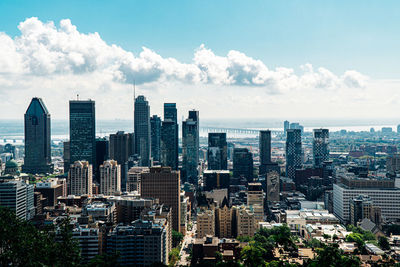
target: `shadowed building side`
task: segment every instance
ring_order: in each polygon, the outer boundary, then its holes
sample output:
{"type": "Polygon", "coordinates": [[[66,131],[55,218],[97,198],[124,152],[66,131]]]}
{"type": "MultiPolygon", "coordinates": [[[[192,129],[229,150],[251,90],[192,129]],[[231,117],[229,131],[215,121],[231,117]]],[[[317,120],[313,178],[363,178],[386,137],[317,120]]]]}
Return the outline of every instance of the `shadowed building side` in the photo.
{"type": "Polygon", "coordinates": [[[51,163],[51,133],[50,114],[41,98],[34,97],[32,100],[26,112],[24,117],[25,145],[25,155],[23,168],[23,172],[34,174],[38,174],[53,173],[53,166],[51,163]]]}

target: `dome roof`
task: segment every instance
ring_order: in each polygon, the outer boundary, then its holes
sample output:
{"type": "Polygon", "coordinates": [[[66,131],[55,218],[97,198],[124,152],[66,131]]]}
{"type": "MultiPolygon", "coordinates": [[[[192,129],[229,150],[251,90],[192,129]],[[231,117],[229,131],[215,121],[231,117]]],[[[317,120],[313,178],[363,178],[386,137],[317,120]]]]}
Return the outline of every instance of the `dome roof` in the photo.
{"type": "Polygon", "coordinates": [[[12,160],[7,161],[5,165],[5,168],[18,168],[18,164],[15,160],[11,159],[12,160]]]}

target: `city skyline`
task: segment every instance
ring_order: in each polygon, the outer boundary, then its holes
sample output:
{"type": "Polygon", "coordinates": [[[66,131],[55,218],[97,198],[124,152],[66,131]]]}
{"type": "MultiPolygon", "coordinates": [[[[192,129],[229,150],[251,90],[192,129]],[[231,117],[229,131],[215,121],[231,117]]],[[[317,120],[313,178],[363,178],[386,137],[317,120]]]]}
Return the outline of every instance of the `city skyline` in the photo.
{"type": "MultiPolygon", "coordinates": [[[[35,96],[41,97],[48,105],[54,119],[66,119],[68,106],[62,104],[79,94],[82,99],[94,99],[98,104],[98,119],[133,119],[133,83],[135,79],[137,94],[145,95],[153,108],[152,114],[162,115],[162,103],[177,103],[179,119],[191,109],[201,110],[203,119],[212,118],[216,113],[222,118],[289,118],[295,116],[303,118],[398,118],[396,111],[399,97],[397,90],[400,81],[392,61],[399,54],[396,48],[398,31],[392,24],[399,19],[392,13],[399,8],[395,3],[385,6],[345,4],[330,4],[329,8],[308,2],[284,4],[255,2],[245,8],[239,3],[222,10],[223,3],[215,4],[206,1],[201,8],[195,3],[180,6],[174,1],[168,7],[162,3],[153,10],[162,18],[155,18],[152,25],[141,14],[124,22],[115,15],[120,13],[110,6],[109,24],[100,23],[100,14],[107,15],[106,6],[98,7],[103,12],[89,21],[83,14],[89,7],[83,4],[81,12],[68,12],[77,2],[67,4],[50,4],[41,11],[34,4],[30,4],[32,11],[17,9],[12,3],[8,2],[1,10],[0,46],[2,50],[0,60],[0,95],[8,100],[0,109],[3,118],[20,118],[30,99],[35,96]],[[160,9],[170,10],[174,7],[185,16],[171,20],[174,27],[166,28],[164,17],[160,9]],[[191,18],[195,7],[204,12],[207,7],[212,11],[207,21],[203,16],[191,18]],[[253,21],[239,19],[239,10],[243,7],[243,11],[254,12],[253,21]],[[384,13],[375,12],[382,19],[372,26],[367,17],[377,9],[384,13]],[[233,26],[230,30],[221,19],[229,14],[236,14],[229,19],[233,26]],[[199,34],[187,33],[186,28],[197,25],[199,34]],[[132,28],[125,37],[120,33],[119,28],[132,28]],[[277,12],[266,18],[260,11],[277,12]],[[360,20],[356,24],[350,14],[360,20]],[[211,32],[211,25],[220,25],[211,32]],[[247,33],[252,25],[254,33],[247,33]],[[157,38],[149,33],[160,33],[157,38]],[[361,14],[354,12],[358,7],[361,14]],[[170,31],[170,35],[161,32],[170,31]],[[60,9],[65,5],[70,8],[60,9]],[[187,35],[180,35],[183,30],[187,35]],[[316,20],[322,23],[311,23],[316,20]]],[[[146,4],[136,2],[130,3],[125,2],[126,10],[149,9],[146,4]]],[[[250,17],[246,12],[244,18],[250,17]]]]}

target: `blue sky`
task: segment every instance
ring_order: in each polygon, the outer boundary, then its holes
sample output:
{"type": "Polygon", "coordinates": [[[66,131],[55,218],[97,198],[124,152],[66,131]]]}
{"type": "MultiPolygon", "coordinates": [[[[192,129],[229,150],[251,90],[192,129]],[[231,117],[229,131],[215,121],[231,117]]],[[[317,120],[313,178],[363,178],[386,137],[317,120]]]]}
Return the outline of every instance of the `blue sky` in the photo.
{"type": "Polygon", "coordinates": [[[355,69],[371,77],[388,79],[399,78],[398,63],[400,56],[400,1],[234,1],[74,1],[35,1],[1,0],[0,5],[0,30],[12,36],[19,35],[17,24],[29,17],[36,16],[42,21],[58,21],[68,17],[81,33],[98,32],[107,43],[115,43],[130,51],[139,52],[142,46],[149,47],[165,57],[173,57],[187,63],[193,58],[193,50],[203,43],[217,54],[226,54],[230,49],[239,50],[249,56],[260,59],[270,67],[282,66],[293,67],[309,62],[316,66],[323,66],[335,72],[342,72],[348,69],[355,69]]]}
{"type": "Polygon", "coordinates": [[[134,79],[139,92],[149,99],[153,114],[161,115],[163,102],[177,102],[179,117],[185,116],[190,109],[199,109],[203,118],[316,118],[351,118],[360,119],[399,118],[398,109],[400,102],[400,74],[398,65],[400,60],[400,1],[306,1],[238,1],[234,0],[172,1],[72,1],[40,1],[0,0],[0,98],[9,100],[0,106],[0,119],[21,118],[32,96],[41,96],[55,119],[66,119],[68,115],[67,101],[79,94],[83,98],[95,99],[98,119],[132,119],[132,84],[134,79]]]}

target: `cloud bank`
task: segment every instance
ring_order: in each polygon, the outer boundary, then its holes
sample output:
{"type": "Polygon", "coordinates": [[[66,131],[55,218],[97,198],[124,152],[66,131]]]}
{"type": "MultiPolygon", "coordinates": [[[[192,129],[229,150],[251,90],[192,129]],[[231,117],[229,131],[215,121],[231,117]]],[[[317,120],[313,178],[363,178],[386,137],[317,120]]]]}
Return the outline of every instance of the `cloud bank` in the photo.
{"type": "Polygon", "coordinates": [[[57,27],[52,21],[44,23],[35,17],[27,19],[19,24],[20,35],[13,38],[4,33],[0,33],[0,73],[3,77],[20,76],[48,77],[72,75],[99,75],[107,78],[112,82],[123,84],[146,84],[169,81],[190,84],[205,84],[231,86],[261,87],[267,90],[283,91],[294,89],[320,88],[325,89],[348,88],[364,88],[369,78],[354,70],[349,70],[342,74],[335,74],[327,69],[322,67],[316,69],[310,64],[303,65],[297,73],[293,68],[280,67],[270,70],[265,63],[236,50],[229,51],[226,56],[219,56],[203,44],[195,50],[192,62],[184,63],[172,58],[165,58],[145,46],[140,53],[136,55],[113,44],[107,44],[97,32],[86,34],[79,32],[69,19],[61,20],[57,27]]]}

